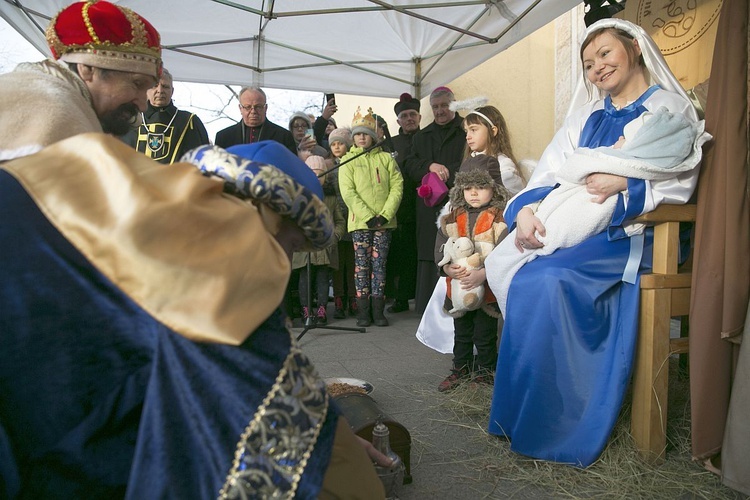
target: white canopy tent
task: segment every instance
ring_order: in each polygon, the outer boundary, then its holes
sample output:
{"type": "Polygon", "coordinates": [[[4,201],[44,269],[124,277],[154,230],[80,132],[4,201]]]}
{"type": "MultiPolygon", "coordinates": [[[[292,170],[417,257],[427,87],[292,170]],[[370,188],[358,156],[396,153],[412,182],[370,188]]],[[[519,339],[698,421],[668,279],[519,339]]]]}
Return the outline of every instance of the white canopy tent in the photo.
{"type": "MultiPolygon", "coordinates": [[[[165,64],[177,80],[202,83],[217,83],[388,97],[407,91],[421,97],[485,61],[581,2],[577,0],[393,0],[388,2],[376,0],[112,0],[136,11],[150,21],[161,33],[165,64]]],[[[0,0],[0,15],[38,49],[48,55],[43,32],[51,18],[71,0],[0,0]]]]}

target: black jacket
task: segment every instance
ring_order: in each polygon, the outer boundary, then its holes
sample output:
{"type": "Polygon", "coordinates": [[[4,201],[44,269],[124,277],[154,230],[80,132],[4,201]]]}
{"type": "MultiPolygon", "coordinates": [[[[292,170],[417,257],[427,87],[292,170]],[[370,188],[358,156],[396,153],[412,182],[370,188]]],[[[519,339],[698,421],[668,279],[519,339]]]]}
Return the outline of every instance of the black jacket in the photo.
{"type": "MultiPolygon", "coordinates": [[[[288,148],[292,153],[297,154],[296,144],[290,131],[273,123],[266,119],[260,130],[259,141],[264,140],[273,140],[280,143],[288,148]]],[[[247,127],[241,119],[239,122],[220,131],[216,134],[215,145],[224,148],[240,144],[245,144],[247,141],[247,127]]]]}
{"type": "MultiPolygon", "coordinates": [[[[403,171],[404,175],[415,182],[417,186],[421,184],[422,177],[427,174],[430,164],[434,162],[445,165],[451,173],[447,182],[448,188],[452,187],[455,175],[458,171],[461,164],[466,143],[465,133],[462,127],[463,118],[457,114],[453,120],[447,124],[442,126],[432,123],[414,134],[410,153],[404,162],[403,171]]],[[[444,204],[433,207],[426,206],[421,198],[416,197],[416,209],[418,248],[418,260],[424,260],[433,261],[435,238],[437,233],[436,220],[440,210],[444,204]]]]}
{"type": "Polygon", "coordinates": [[[402,129],[399,129],[399,134],[391,138],[394,148],[397,153],[396,160],[404,179],[404,186],[401,204],[397,213],[397,219],[400,226],[408,225],[413,232],[416,222],[416,189],[419,185],[404,173],[404,167],[406,160],[410,153],[413,139],[416,132],[412,134],[405,134],[402,129]]]}

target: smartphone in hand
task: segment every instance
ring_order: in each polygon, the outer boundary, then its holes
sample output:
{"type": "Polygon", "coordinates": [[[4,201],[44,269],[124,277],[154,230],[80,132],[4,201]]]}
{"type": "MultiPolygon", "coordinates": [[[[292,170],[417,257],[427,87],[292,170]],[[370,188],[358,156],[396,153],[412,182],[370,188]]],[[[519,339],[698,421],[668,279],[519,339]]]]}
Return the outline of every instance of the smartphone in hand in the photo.
{"type": "Polygon", "coordinates": [[[329,101],[333,100],[333,104],[335,105],[335,94],[333,93],[327,93],[325,94],[324,107],[329,103],[329,101]]]}

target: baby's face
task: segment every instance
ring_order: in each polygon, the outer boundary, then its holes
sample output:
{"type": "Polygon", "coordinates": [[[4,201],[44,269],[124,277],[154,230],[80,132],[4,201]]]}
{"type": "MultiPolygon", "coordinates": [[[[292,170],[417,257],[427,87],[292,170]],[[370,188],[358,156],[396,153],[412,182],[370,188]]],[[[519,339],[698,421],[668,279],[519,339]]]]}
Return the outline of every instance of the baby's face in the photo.
{"type": "Polygon", "coordinates": [[[493,191],[490,187],[469,187],[464,189],[464,197],[466,202],[473,208],[479,208],[488,205],[492,199],[493,191]]]}

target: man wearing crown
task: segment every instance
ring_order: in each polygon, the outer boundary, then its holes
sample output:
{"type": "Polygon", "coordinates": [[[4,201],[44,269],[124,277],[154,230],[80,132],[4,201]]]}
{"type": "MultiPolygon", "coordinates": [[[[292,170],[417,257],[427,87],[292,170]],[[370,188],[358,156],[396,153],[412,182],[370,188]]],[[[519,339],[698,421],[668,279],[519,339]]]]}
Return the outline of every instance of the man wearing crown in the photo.
{"type": "MultiPolygon", "coordinates": [[[[101,0],[71,4],[52,18],[46,34],[55,60],[20,65],[14,72],[0,77],[0,128],[0,251],[0,355],[0,498],[383,498],[383,489],[367,454],[329,397],[311,362],[297,346],[278,308],[291,269],[288,254],[304,242],[314,249],[328,244],[333,232],[318,180],[301,160],[277,143],[265,140],[235,154],[209,150],[196,165],[181,162],[165,168],[110,136],[124,133],[135,115],[146,108],[146,91],[157,83],[161,68],[159,33],[144,18],[127,8],[101,0]],[[225,185],[199,172],[223,172],[223,180],[248,195],[245,202],[224,192],[225,185]]],[[[379,455],[380,465],[390,465],[389,458],[379,455]]]]}
{"type": "Polygon", "coordinates": [[[0,139],[0,161],[33,153],[57,141],[85,132],[104,132],[117,135],[124,134],[140,112],[146,108],[146,91],[158,82],[162,66],[159,34],[149,22],[136,14],[106,2],[78,2],[55,17],[47,28],[46,37],[54,60],[20,64],[13,72],[0,76],[0,105],[3,111],[0,139]]]}
{"type": "Polygon", "coordinates": [[[173,78],[167,69],[163,67],[161,78],[157,84],[147,91],[148,101],[147,110],[141,114],[136,128],[129,131],[122,140],[150,158],[164,164],[170,164],[178,161],[187,151],[210,142],[205,127],[198,116],[187,111],[178,110],[172,101],[172,96],[174,91],[173,78]]]}

